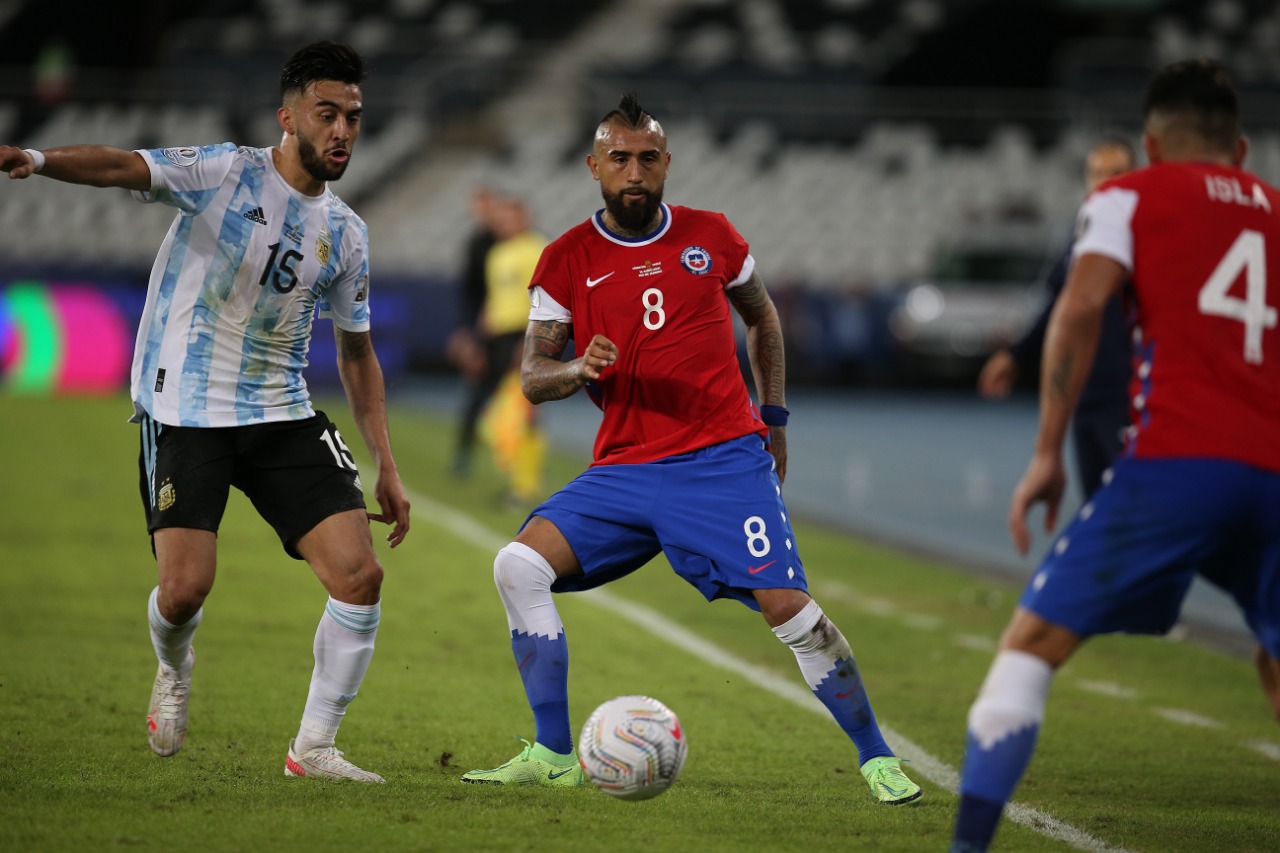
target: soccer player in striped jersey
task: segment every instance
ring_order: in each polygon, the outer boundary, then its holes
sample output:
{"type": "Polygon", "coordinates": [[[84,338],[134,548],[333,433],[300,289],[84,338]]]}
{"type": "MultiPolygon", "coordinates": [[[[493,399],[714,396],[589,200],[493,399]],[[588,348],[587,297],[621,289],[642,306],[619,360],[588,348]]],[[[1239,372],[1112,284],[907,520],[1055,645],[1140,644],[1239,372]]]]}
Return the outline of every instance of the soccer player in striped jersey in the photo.
{"type": "Polygon", "coordinates": [[[141,424],[140,486],[160,579],[147,604],[150,633],[159,662],[147,719],[149,743],[161,757],[177,753],[186,735],[194,652],[191,643],[216,574],[216,535],[231,485],[243,491],[278,535],[289,556],[307,561],[330,595],[314,639],[315,666],[297,737],[289,742],[284,774],[372,782],[384,780],[346,760],[335,746],[336,731],[367,670],[379,621],[382,568],[373,550],[369,518],[395,525],[387,538],[395,548],[409,529],[409,504],[397,472],[388,433],[382,372],[370,341],[367,227],[327,186],[346,170],[361,127],[364,60],[348,46],[323,42],[301,48],[281,72],[280,146],[266,149],[223,144],[130,151],[104,146],[76,145],[40,151],[0,146],[0,169],[19,179],[38,174],[70,183],[130,189],[138,201],[170,205],[178,211],[153,266],[130,377],[135,421],[141,424]],[[354,418],[376,465],[378,513],[367,512],[356,465],[335,425],[312,407],[303,374],[316,309],[334,322],[339,371],[354,418]]]}
{"type": "Polygon", "coordinates": [[[882,736],[849,643],[808,593],[805,573],[780,489],[787,469],[785,379],[781,325],[746,242],[724,215],[662,202],[670,157],[661,125],[629,95],[599,123],[587,165],[600,186],[606,207],[547,246],[534,273],[522,373],[524,392],[535,403],[565,398],[585,388],[604,411],[590,468],[535,509],[518,535],[495,558],[495,579],[508,617],[512,646],[535,722],[536,738],[521,754],[496,769],[467,772],[464,782],[568,786],[582,783],[568,718],[567,641],[552,593],[589,589],[623,577],[663,552],[674,570],[709,600],[728,597],[760,612],[780,641],[791,649],[806,681],[854,744],[862,773],[875,800],[888,804],[912,803],[922,795],[882,736]],[[744,319],[760,408],[753,405],[738,362],[732,312],[744,319]],[[572,333],[578,358],[561,361],[572,333]]]}
{"type": "Polygon", "coordinates": [[[1241,133],[1236,92],[1221,65],[1211,60],[1189,60],[1163,68],[1151,81],[1146,96],[1143,146],[1151,165],[1105,182],[1087,198],[1080,211],[1073,269],[1051,317],[1043,358],[1039,431],[1032,460],[1012,496],[1009,523],[1015,546],[1025,554],[1031,541],[1026,517],[1031,504],[1046,503],[1045,528],[1053,528],[1064,491],[1063,444],[1071,414],[1089,373],[1108,300],[1122,289],[1133,304],[1132,430],[1111,479],[1095,492],[1051,548],[1025,589],[968,718],[968,742],[952,849],[956,853],[987,850],[1004,809],[1033,754],[1053,674],[1090,635],[1115,632],[1164,634],[1173,626],[1193,577],[1198,573],[1233,596],[1258,642],[1255,660],[1264,691],[1280,719],[1280,403],[1280,336],[1275,289],[1280,279],[1280,192],[1241,168],[1248,145],[1241,133]]]}

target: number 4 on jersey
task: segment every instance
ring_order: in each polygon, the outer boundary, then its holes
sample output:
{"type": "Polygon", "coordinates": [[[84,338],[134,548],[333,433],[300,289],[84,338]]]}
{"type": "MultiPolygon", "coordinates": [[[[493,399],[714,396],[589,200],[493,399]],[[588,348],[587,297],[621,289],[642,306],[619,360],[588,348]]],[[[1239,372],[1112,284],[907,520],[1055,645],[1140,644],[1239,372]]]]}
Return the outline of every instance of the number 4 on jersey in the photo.
{"type": "Polygon", "coordinates": [[[1245,324],[1244,359],[1250,364],[1261,364],[1263,360],[1262,339],[1266,329],[1276,328],[1277,322],[1277,309],[1266,303],[1266,261],[1264,236],[1259,232],[1247,229],[1242,231],[1199,291],[1198,306],[1202,314],[1222,316],[1245,324]],[[1245,299],[1231,296],[1229,292],[1243,270],[1245,274],[1245,299]]]}

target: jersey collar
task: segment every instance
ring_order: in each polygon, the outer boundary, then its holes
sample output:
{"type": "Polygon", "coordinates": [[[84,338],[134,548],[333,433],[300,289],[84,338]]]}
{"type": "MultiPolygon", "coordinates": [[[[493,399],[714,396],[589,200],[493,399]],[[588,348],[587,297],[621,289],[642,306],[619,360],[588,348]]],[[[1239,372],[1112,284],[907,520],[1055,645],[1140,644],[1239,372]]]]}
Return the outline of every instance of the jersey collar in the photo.
{"type": "Polygon", "coordinates": [[[632,238],[619,235],[609,229],[604,223],[603,217],[604,209],[599,210],[595,213],[591,220],[599,234],[608,240],[619,245],[634,247],[645,246],[656,241],[666,234],[670,227],[672,220],[672,213],[667,204],[664,202],[659,204],[662,214],[662,220],[659,226],[652,232],[644,236],[632,238]]]}

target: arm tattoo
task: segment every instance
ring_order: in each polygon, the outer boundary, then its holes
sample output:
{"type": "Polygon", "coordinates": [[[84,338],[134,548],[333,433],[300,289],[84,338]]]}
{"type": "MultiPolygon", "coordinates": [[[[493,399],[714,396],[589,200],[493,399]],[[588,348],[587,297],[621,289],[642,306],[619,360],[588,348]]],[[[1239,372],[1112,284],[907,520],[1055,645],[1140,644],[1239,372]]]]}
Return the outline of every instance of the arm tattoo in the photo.
{"type": "Polygon", "coordinates": [[[552,321],[531,320],[527,328],[522,366],[522,386],[527,399],[534,404],[566,398],[576,392],[582,385],[573,366],[561,360],[569,339],[570,328],[568,324],[552,321]]]}
{"type": "Polygon", "coordinates": [[[757,390],[762,404],[772,404],[781,405],[785,397],[785,368],[784,345],[780,331],[775,328],[759,333],[754,353],[754,358],[761,385],[757,390]]]}
{"type": "Polygon", "coordinates": [[[1075,355],[1072,351],[1068,350],[1063,353],[1060,361],[1050,371],[1050,391],[1058,401],[1066,402],[1069,398],[1070,380],[1075,361],[1075,355]]]}
{"type": "Polygon", "coordinates": [[[529,322],[526,334],[526,351],[531,354],[548,358],[559,361],[567,345],[569,333],[569,324],[552,321],[535,321],[529,322]]]}
{"type": "Polygon", "coordinates": [[[754,326],[766,314],[771,301],[768,296],[758,272],[753,271],[747,282],[732,288],[727,291],[728,298],[743,319],[747,326],[754,326]]]}
{"type": "Polygon", "coordinates": [[[335,326],[335,335],[339,358],[346,360],[359,360],[364,358],[372,352],[371,336],[369,332],[351,332],[340,329],[335,326]]]}
{"type": "Polygon", "coordinates": [[[775,308],[757,271],[753,271],[748,281],[727,291],[728,299],[743,319],[748,331],[748,356],[752,365],[761,404],[782,405],[785,398],[785,362],[782,332],[775,308]]]}

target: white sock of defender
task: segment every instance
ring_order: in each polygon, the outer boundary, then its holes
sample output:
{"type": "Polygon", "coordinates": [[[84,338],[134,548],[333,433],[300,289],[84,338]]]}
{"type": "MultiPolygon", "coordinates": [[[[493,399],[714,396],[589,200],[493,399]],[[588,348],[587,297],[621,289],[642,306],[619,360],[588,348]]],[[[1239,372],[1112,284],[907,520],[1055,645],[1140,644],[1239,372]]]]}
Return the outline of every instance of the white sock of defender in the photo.
{"type": "Polygon", "coordinates": [[[778,638],[793,651],[803,676],[810,687],[858,749],[860,766],[873,758],[893,755],[881,733],[849,644],[837,627],[827,618],[816,601],[811,601],[787,622],[773,629],[778,638]]]}
{"type": "Polygon", "coordinates": [[[1042,721],[1053,671],[1049,664],[1036,656],[1020,651],[1005,650],[998,653],[969,713],[965,758],[960,781],[961,801],[955,829],[955,839],[977,849],[986,849],[996,830],[1001,813],[1013,794],[1033,755],[1042,721]]]}
{"type": "Polygon", "coordinates": [[[814,630],[824,619],[824,614],[817,602],[811,601],[787,622],[772,629],[776,636],[793,651],[804,677],[810,688],[815,690],[830,675],[836,661],[843,660],[852,660],[853,656],[849,645],[839,630],[828,619],[823,631],[814,630]]]}
{"type": "Polygon", "coordinates": [[[499,551],[494,563],[494,580],[507,614],[509,630],[532,636],[540,635],[553,640],[565,631],[554,602],[551,586],[556,577],[553,568],[537,551],[519,542],[510,542],[499,551]]]}
{"type": "Polygon", "coordinates": [[[372,659],[380,614],[380,604],[360,605],[341,602],[330,597],[316,632],[313,646],[315,665],[300,728],[295,743],[295,751],[301,753],[312,749],[333,746],[339,726],[349,704],[356,696],[372,659]]]}
{"type": "Polygon", "coordinates": [[[511,542],[499,551],[494,563],[494,579],[508,617],[513,653],[535,721],[535,744],[560,756],[573,753],[573,733],[570,726],[567,688],[568,658],[567,638],[550,589],[556,577],[553,568],[542,555],[522,543],[511,542]]]}
{"type": "Polygon", "coordinates": [[[1053,671],[1049,664],[1037,656],[1020,651],[1002,650],[996,656],[968,716],[968,731],[982,749],[989,750],[997,743],[1023,730],[1039,727],[1043,720],[1048,691],[1052,680],[1053,671]]]}
{"type": "Polygon", "coordinates": [[[170,670],[181,670],[187,663],[194,633],[202,619],[203,607],[188,621],[181,625],[173,625],[161,615],[158,606],[158,594],[159,590],[158,586],[151,591],[148,602],[148,620],[151,638],[158,660],[170,670]]]}

